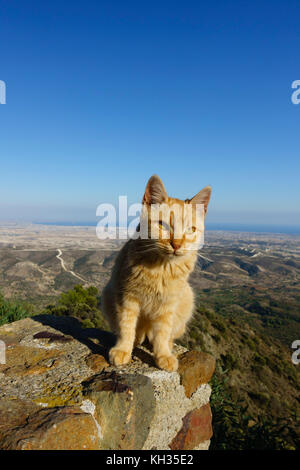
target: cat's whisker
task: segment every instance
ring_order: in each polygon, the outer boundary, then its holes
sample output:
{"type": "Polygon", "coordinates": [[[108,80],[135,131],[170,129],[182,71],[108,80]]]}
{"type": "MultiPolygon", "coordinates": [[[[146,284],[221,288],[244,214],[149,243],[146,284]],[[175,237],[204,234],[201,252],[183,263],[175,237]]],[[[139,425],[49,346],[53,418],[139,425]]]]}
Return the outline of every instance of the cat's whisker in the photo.
{"type": "Polygon", "coordinates": [[[139,254],[143,254],[146,253],[153,252],[157,251],[157,248],[151,247],[152,248],[148,248],[137,250],[138,255],[139,254]]]}

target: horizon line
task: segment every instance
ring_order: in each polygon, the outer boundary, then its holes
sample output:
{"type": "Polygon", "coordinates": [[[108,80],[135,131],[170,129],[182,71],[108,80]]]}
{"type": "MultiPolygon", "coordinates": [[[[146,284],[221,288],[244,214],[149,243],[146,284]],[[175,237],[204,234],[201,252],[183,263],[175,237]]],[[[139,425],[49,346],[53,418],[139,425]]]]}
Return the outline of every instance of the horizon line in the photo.
{"type": "MultiPolygon", "coordinates": [[[[252,223],[252,224],[230,222],[226,223],[211,222],[206,225],[205,230],[206,231],[251,232],[252,233],[266,233],[294,235],[300,235],[300,225],[288,225],[252,223]]],[[[98,221],[32,221],[0,220],[0,226],[11,225],[17,226],[30,225],[56,226],[59,227],[97,227],[98,221]]],[[[116,225],[117,228],[127,228],[124,226],[120,225],[116,225]]]]}

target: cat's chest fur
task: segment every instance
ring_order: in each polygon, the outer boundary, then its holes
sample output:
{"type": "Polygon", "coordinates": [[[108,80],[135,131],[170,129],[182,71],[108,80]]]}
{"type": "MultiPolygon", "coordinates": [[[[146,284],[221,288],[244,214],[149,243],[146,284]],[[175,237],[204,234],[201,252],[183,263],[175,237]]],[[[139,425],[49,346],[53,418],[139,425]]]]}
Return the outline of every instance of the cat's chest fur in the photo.
{"type": "Polygon", "coordinates": [[[188,276],[193,268],[193,263],[187,261],[179,263],[168,263],[153,267],[147,267],[142,265],[138,265],[133,268],[128,285],[130,289],[131,294],[135,296],[138,300],[142,311],[145,315],[153,315],[153,311],[159,311],[162,305],[177,303],[187,284],[188,276]]]}

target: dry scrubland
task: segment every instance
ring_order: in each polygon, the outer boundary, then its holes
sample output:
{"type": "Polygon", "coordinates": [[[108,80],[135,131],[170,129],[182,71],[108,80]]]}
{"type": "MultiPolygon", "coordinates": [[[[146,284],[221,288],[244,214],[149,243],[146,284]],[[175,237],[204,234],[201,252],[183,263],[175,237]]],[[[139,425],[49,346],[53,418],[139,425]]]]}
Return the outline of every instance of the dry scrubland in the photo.
{"type": "MultiPolygon", "coordinates": [[[[292,427],[295,423],[294,412],[299,412],[299,367],[291,363],[291,342],[300,338],[300,236],[230,232],[206,232],[205,246],[200,253],[196,269],[191,278],[191,282],[197,294],[197,307],[194,318],[185,337],[180,341],[183,346],[211,353],[217,360],[217,371],[215,375],[215,389],[222,383],[234,404],[239,400],[248,407],[248,411],[254,418],[259,416],[288,418],[292,427]]],[[[100,292],[110,276],[114,260],[121,243],[112,241],[103,242],[97,239],[94,227],[65,227],[34,225],[20,226],[9,225],[0,227],[0,289],[5,298],[16,298],[31,303],[34,312],[39,313],[49,304],[55,305],[59,295],[78,284],[86,287],[95,286],[100,292]]],[[[215,411],[215,420],[223,419],[220,410],[215,411]]]]}

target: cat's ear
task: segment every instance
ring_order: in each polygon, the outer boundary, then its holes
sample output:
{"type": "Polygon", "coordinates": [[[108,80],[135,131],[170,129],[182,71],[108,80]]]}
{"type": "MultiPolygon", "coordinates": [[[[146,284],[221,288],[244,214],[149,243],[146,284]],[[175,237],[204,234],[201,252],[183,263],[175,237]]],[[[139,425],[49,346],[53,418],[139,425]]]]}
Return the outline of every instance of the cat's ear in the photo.
{"type": "Polygon", "coordinates": [[[212,190],[211,186],[207,186],[204,188],[191,199],[190,198],[189,203],[196,204],[203,204],[204,206],[205,213],[206,215],[208,205],[211,195],[212,190]]]}
{"type": "Polygon", "coordinates": [[[168,197],[163,183],[159,176],[157,175],[152,175],[147,184],[143,198],[143,204],[149,205],[154,204],[160,204],[166,201],[168,197]]]}

